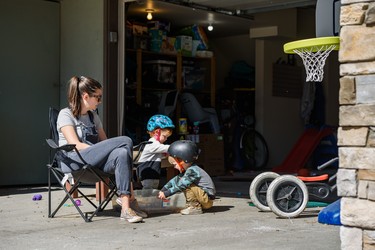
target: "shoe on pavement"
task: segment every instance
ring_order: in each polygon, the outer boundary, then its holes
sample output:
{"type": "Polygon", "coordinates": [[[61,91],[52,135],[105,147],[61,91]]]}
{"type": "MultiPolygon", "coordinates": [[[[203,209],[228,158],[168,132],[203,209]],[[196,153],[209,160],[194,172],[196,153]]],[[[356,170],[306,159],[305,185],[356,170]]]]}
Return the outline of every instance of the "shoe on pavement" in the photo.
{"type": "Polygon", "coordinates": [[[139,216],[130,208],[128,208],[124,213],[122,210],[120,217],[122,220],[126,220],[131,223],[141,222],[143,219],[143,218],[139,216]]]}
{"type": "Polygon", "coordinates": [[[184,215],[194,215],[201,214],[203,213],[202,208],[200,204],[198,205],[193,205],[189,204],[186,208],[180,211],[181,214],[184,215]]]}
{"type": "MultiPolygon", "coordinates": [[[[134,200],[130,202],[130,209],[131,207],[133,211],[139,216],[143,218],[147,218],[148,217],[147,213],[146,213],[140,209],[140,208],[136,199],[134,199],[134,200]]],[[[122,201],[120,197],[116,199],[116,203],[120,206],[122,206],[122,201]]]]}

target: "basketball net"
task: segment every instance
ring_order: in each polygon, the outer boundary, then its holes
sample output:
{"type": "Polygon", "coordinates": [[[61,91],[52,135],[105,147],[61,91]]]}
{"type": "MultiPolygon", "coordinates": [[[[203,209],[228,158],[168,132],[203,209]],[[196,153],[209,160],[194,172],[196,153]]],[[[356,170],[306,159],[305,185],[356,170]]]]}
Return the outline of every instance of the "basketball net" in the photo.
{"type": "Polygon", "coordinates": [[[324,68],[325,62],[331,51],[335,49],[337,45],[323,45],[319,47],[315,46],[308,48],[304,48],[294,49],[293,51],[301,57],[306,71],[306,82],[323,82],[324,68]]]}

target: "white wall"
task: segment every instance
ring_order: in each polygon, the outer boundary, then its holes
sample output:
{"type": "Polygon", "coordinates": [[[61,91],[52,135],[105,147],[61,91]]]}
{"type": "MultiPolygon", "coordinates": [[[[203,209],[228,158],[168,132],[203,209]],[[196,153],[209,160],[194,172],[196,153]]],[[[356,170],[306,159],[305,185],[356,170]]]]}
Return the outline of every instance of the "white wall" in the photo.
{"type": "MultiPolygon", "coordinates": [[[[103,84],[105,89],[106,83],[103,83],[104,73],[104,43],[103,39],[104,25],[104,0],[65,0],[61,2],[61,65],[60,69],[61,91],[61,107],[67,106],[66,89],[67,83],[70,78],[75,75],[79,76],[82,75],[91,77],[97,80],[103,84]]],[[[99,105],[99,113],[102,114],[103,106],[99,105]]]]}

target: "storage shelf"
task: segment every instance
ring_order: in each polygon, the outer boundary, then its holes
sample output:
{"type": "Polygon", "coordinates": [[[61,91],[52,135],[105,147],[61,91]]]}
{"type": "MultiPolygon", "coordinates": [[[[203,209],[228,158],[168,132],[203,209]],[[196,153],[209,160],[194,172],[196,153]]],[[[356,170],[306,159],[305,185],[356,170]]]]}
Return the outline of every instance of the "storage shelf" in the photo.
{"type": "Polygon", "coordinates": [[[174,54],[164,53],[160,53],[138,49],[126,49],[126,53],[130,53],[137,58],[135,58],[137,66],[136,81],[136,97],[137,104],[142,105],[142,91],[155,90],[155,91],[170,90],[172,87],[160,88],[151,88],[142,86],[143,84],[142,77],[143,79],[143,69],[142,69],[144,60],[155,58],[159,60],[167,58],[171,60],[176,61],[176,81],[175,88],[180,92],[184,91],[182,80],[183,60],[190,60],[194,62],[207,63],[206,68],[210,69],[209,70],[209,80],[205,81],[208,86],[201,90],[187,89],[185,90],[191,92],[208,93],[210,96],[210,103],[213,108],[215,106],[216,86],[216,65],[214,57],[198,57],[182,56],[181,53],[174,54]]]}

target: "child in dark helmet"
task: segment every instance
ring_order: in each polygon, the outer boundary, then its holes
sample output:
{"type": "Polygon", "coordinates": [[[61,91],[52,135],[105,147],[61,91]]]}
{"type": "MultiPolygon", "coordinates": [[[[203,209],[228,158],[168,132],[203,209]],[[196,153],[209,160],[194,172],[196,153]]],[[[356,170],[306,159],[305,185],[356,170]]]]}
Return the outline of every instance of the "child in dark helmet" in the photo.
{"type": "Polygon", "coordinates": [[[162,199],[166,198],[178,192],[183,192],[186,199],[186,208],[180,211],[181,214],[188,215],[201,214],[203,209],[208,209],[212,207],[216,192],[214,184],[211,178],[204,170],[194,163],[197,159],[199,154],[199,150],[197,146],[194,142],[187,140],[181,140],[172,143],[168,150],[169,155],[169,160],[180,173],[166,184],[159,193],[158,197],[162,199]]]}
{"type": "Polygon", "coordinates": [[[165,154],[166,155],[168,151],[169,145],[164,144],[170,135],[171,136],[175,127],[171,119],[167,116],[158,114],[151,117],[147,124],[147,130],[150,136],[149,141],[153,143],[146,145],[138,161],[139,165],[137,170],[138,172],[138,176],[141,182],[144,189],[158,189],[161,172],[161,160],[165,154]]]}

